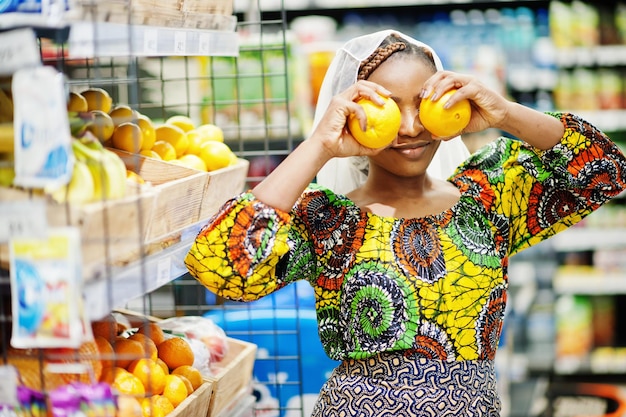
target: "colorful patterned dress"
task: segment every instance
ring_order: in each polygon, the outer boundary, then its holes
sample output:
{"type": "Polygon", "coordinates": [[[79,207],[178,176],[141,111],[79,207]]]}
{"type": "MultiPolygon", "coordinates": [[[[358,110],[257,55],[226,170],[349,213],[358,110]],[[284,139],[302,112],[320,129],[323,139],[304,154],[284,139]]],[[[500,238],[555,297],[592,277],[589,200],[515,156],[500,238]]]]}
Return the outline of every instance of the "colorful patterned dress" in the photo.
{"type": "Polygon", "coordinates": [[[310,186],[289,213],[269,207],[246,192],[227,202],[198,236],[185,260],[191,274],[216,294],[234,300],[250,301],[265,296],[297,280],[307,280],[315,289],[319,336],[329,358],[343,361],[321,390],[314,416],[498,416],[500,408],[493,365],[507,301],[507,269],[509,256],[542,241],[576,223],[623,190],[626,184],[626,160],[617,146],[593,126],[570,114],[557,114],[567,129],[560,143],[545,152],[508,138],[499,138],[472,155],[449,180],[461,191],[461,199],[445,212],[420,218],[391,218],[365,212],[346,197],[319,186],[310,186]]]}

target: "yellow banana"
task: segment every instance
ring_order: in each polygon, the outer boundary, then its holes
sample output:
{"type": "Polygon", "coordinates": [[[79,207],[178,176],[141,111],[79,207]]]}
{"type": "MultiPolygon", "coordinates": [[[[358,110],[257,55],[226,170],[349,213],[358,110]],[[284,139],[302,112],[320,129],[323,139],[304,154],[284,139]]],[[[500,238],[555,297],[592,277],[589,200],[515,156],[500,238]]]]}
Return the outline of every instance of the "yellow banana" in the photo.
{"type": "Polygon", "coordinates": [[[0,152],[14,152],[14,127],[12,122],[8,122],[6,123],[0,123],[0,152]]]}
{"type": "Polygon", "coordinates": [[[126,195],[127,182],[126,181],[126,168],[120,157],[112,151],[105,149],[97,139],[90,140],[87,135],[87,140],[81,140],[75,139],[72,141],[74,153],[77,159],[84,161],[90,171],[94,181],[94,200],[107,200],[121,198],[126,195]]]}
{"type": "Polygon", "coordinates": [[[94,200],[94,191],[95,193],[94,179],[86,162],[77,158],[74,163],[72,175],[70,182],[66,185],[55,190],[50,194],[53,199],[59,203],[69,202],[70,203],[81,204],[90,202],[94,200]]]}

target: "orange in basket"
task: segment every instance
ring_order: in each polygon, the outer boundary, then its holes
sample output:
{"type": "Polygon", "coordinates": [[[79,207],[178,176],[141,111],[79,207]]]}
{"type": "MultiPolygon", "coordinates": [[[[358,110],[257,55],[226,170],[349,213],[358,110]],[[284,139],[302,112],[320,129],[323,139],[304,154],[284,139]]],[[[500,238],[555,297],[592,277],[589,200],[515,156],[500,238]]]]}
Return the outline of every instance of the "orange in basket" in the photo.
{"type": "Polygon", "coordinates": [[[170,370],[174,370],[180,366],[187,365],[193,365],[194,361],[194,354],[188,342],[182,338],[178,337],[173,337],[164,341],[157,346],[158,352],[158,357],[164,361],[170,370]]]}

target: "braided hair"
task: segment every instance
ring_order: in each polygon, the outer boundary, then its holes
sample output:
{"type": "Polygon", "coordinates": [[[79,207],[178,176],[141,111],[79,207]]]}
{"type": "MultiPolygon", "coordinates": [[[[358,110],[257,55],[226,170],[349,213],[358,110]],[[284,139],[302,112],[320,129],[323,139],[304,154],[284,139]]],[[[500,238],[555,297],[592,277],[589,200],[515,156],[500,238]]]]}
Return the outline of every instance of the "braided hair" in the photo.
{"type": "Polygon", "coordinates": [[[364,80],[368,78],[374,70],[378,68],[382,63],[395,53],[402,54],[406,56],[414,56],[421,59],[436,72],[436,65],[432,53],[427,49],[408,42],[396,35],[392,34],[385,38],[379,47],[369,56],[361,62],[357,76],[357,80],[364,80]]]}

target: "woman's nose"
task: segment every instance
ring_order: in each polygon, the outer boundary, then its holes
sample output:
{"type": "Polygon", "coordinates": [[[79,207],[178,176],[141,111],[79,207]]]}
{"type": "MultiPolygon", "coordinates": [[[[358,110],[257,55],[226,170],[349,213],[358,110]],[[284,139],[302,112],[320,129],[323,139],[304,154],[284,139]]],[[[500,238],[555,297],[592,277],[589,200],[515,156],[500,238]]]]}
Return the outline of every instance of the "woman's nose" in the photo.
{"type": "Polygon", "coordinates": [[[398,134],[404,136],[414,137],[418,135],[425,130],[420,121],[419,117],[418,108],[412,108],[410,109],[405,109],[401,110],[401,123],[400,128],[398,134]]]}

